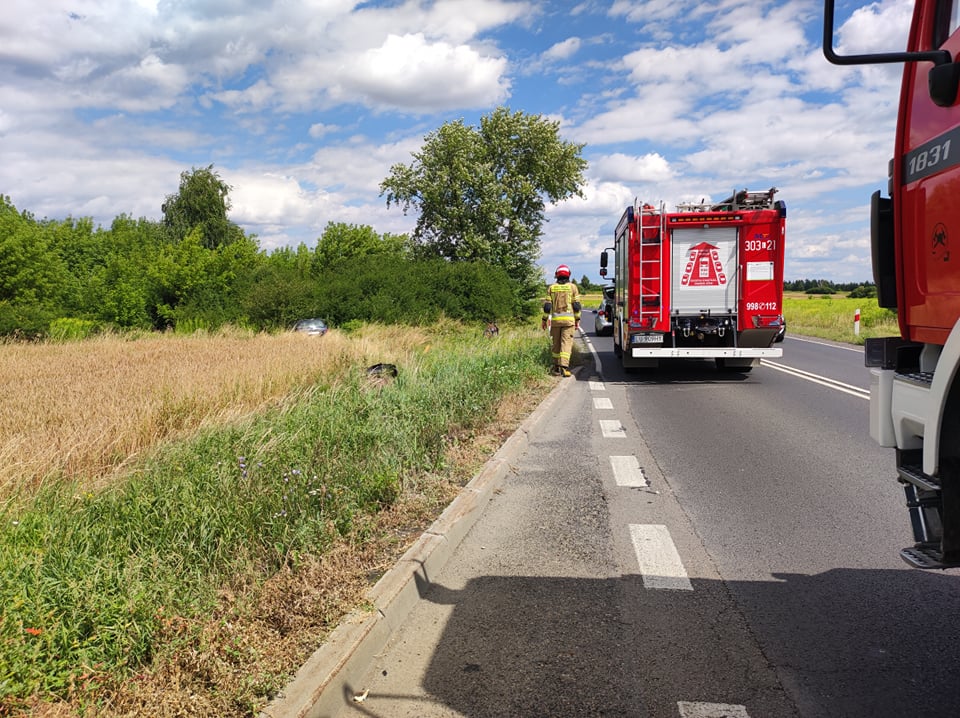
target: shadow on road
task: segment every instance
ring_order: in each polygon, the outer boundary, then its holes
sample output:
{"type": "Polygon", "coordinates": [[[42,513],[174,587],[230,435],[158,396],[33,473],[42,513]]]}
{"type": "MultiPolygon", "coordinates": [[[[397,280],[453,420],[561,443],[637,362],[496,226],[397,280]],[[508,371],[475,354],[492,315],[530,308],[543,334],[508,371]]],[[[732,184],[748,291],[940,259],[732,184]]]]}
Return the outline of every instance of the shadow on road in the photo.
{"type": "Polygon", "coordinates": [[[752,718],[776,718],[796,715],[853,718],[954,717],[960,715],[960,627],[953,619],[960,604],[960,576],[912,571],[839,569],[816,575],[777,575],[764,582],[722,582],[693,579],[694,591],[648,590],[640,576],[604,579],[487,576],[472,580],[460,591],[420,581],[423,600],[452,608],[420,688],[427,695],[378,695],[365,706],[353,704],[347,715],[387,716],[410,715],[410,701],[432,706],[423,715],[456,715],[468,718],[554,716],[678,716],[678,701],[743,704],[752,718]]]}

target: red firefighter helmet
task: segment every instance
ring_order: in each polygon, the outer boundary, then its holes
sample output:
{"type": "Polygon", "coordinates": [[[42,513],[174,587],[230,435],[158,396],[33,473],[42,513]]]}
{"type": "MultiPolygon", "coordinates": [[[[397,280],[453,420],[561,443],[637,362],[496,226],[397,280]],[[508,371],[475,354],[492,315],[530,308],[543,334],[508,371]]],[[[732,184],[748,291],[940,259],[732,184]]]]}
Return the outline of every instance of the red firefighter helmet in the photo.
{"type": "Polygon", "coordinates": [[[559,279],[562,277],[569,278],[571,274],[571,269],[566,265],[562,264],[557,267],[555,273],[555,277],[559,279]]]}

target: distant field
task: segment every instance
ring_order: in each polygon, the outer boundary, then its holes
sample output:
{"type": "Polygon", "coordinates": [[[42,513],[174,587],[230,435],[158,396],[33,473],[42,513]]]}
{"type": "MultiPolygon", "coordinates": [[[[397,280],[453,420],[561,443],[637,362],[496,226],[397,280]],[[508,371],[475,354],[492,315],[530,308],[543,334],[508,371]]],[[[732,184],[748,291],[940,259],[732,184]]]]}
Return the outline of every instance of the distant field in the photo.
{"type": "Polygon", "coordinates": [[[598,307],[601,301],[602,294],[599,290],[595,291],[592,290],[588,292],[581,292],[581,303],[584,309],[592,309],[598,307]]]}
{"type": "Polygon", "coordinates": [[[784,312],[788,334],[793,333],[858,344],[862,344],[865,338],[899,335],[896,313],[879,307],[876,298],[864,298],[852,299],[842,295],[808,295],[797,292],[789,292],[784,295],[784,312]],[[855,334],[854,325],[855,313],[860,309],[860,324],[859,335],[855,334]]]}

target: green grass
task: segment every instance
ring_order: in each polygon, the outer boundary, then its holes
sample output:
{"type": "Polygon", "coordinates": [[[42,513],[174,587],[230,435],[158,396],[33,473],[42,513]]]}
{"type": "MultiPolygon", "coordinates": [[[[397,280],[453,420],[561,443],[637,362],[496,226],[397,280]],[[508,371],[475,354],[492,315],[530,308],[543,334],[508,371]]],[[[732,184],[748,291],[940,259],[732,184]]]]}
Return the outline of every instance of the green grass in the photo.
{"type": "Polygon", "coordinates": [[[788,334],[792,333],[829,339],[836,341],[860,344],[867,338],[899,335],[896,312],[878,307],[876,298],[864,298],[852,299],[838,295],[810,295],[792,293],[785,295],[783,308],[788,334]],[[857,336],[854,331],[854,319],[856,309],[860,310],[860,330],[857,336]]]}
{"type": "Polygon", "coordinates": [[[349,534],[362,516],[377,512],[397,498],[405,481],[442,469],[452,430],[484,424],[501,398],[542,374],[549,361],[549,348],[541,333],[533,329],[504,332],[496,341],[476,337],[476,332],[441,336],[390,384],[374,387],[360,367],[344,384],[313,387],[281,409],[238,425],[208,431],[187,442],[166,448],[134,470],[129,479],[101,493],[81,493],[74,487],[47,488],[30,504],[0,516],[0,714],[5,702],[37,696],[66,697],[90,671],[121,678],[151,660],[164,621],[171,616],[196,616],[212,610],[218,590],[239,581],[260,581],[303,556],[320,554],[338,537],[349,534]]]}

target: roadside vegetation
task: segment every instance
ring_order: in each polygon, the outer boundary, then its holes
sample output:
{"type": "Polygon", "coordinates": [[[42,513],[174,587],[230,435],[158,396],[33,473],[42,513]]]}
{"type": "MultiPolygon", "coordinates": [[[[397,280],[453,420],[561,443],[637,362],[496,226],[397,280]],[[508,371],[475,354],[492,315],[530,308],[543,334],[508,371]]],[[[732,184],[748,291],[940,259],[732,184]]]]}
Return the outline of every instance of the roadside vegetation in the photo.
{"type": "Polygon", "coordinates": [[[6,474],[0,521],[0,715],[255,715],[377,578],[423,529],[552,385],[545,372],[550,351],[540,332],[528,327],[502,328],[498,337],[485,337],[480,328],[444,322],[430,330],[365,325],[349,335],[335,330],[322,337],[244,335],[97,339],[65,345],[5,346],[36,352],[0,367],[5,385],[16,379],[22,396],[7,391],[1,401],[5,457],[17,457],[25,470],[6,474]],[[396,366],[398,376],[366,369],[382,362],[396,366]],[[102,367],[81,378],[76,369],[102,367]]]}
{"type": "Polygon", "coordinates": [[[784,302],[784,314],[787,325],[787,333],[811,336],[855,344],[862,344],[866,338],[898,335],[897,315],[893,310],[879,308],[876,297],[855,297],[815,294],[811,295],[785,291],[784,302]],[[859,336],[854,331],[855,313],[860,310],[860,325],[859,336]]]}

